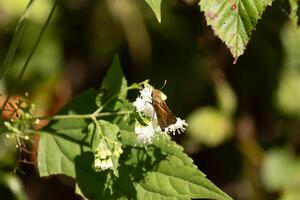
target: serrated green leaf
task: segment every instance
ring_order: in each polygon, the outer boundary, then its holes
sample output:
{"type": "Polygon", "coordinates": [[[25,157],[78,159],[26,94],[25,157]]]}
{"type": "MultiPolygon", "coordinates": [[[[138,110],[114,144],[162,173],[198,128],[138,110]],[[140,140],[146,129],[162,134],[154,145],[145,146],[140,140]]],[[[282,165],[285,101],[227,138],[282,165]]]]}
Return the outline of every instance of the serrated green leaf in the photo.
{"type": "Polygon", "coordinates": [[[145,0],[146,2],[150,7],[154,13],[158,21],[161,22],[161,0],[145,0]]]}
{"type": "Polygon", "coordinates": [[[197,198],[220,199],[231,199],[229,197],[208,180],[202,172],[194,165],[192,160],[183,152],[183,148],[178,145],[165,136],[165,138],[160,138],[151,145],[146,148],[142,147],[126,148],[124,155],[122,158],[129,170],[137,192],[137,199],[186,199],[197,198]]]}
{"type": "Polygon", "coordinates": [[[147,199],[183,199],[202,198],[224,200],[232,199],[219,189],[212,183],[208,179],[203,176],[201,172],[194,167],[184,165],[180,159],[174,156],[168,156],[167,159],[160,162],[155,170],[144,173],[145,178],[135,184],[136,189],[137,193],[137,199],[143,199],[147,196],[147,199]]]}
{"type": "MultiPolygon", "coordinates": [[[[63,120],[54,121],[42,130],[39,144],[38,155],[38,166],[39,172],[41,176],[47,176],[55,174],[65,174],[74,178],[75,178],[75,170],[74,161],[75,157],[86,151],[90,151],[91,142],[91,138],[88,134],[87,128],[89,123],[87,120],[81,119],[61,119],[63,120]]],[[[98,93],[98,90],[90,90],[74,98],[72,102],[65,106],[58,114],[66,114],[70,113],[77,114],[82,114],[91,113],[97,108],[95,104],[91,104],[90,102],[93,102],[98,93]]]]}
{"type": "Polygon", "coordinates": [[[102,82],[101,89],[104,89],[102,90],[107,91],[112,95],[118,94],[118,98],[123,100],[126,98],[127,92],[127,82],[125,78],[124,77],[122,69],[120,64],[119,57],[116,55],[113,60],[112,64],[107,73],[105,77],[102,82]]]}
{"type": "Polygon", "coordinates": [[[203,11],[208,25],[211,25],[215,33],[229,48],[236,61],[238,57],[243,54],[246,47],[250,39],[251,34],[253,30],[254,30],[258,20],[261,16],[267,6],[271,4],[273,0],[234,0],[230,1],[226,0],[201,0],[200,3],[201,11],[203,11]]]}
{"type": "MultiPolygon", "coordinates": [[[[172,141],[170,137],[168,136],[164,136],[163,135],[164,139],[161,139],[161,138],[154,141],[154,146],[158,147],[162,152],[166,154],[175,156],[180,159],[183,164],[186,165],[197,168],[197,166],[193,164],[193,160],[186,154],[182,151],[184,150],[182,146],[178,145],[176,142],[172,141]]],[[[201,172],[204,177],[206,175],[201,172]]]]}

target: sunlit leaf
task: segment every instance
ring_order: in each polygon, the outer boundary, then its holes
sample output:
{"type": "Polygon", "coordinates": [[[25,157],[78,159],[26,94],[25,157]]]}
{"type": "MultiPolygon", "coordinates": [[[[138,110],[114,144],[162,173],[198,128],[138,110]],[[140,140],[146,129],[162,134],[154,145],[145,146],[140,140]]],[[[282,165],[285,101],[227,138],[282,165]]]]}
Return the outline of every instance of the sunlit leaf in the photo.
{"type": "Polygon", "coordinates": [[[200,3],[201,11],[203,11],[208,25],[211,25],[215,33],[229,48],[233,57],[237,60],[238,57],[243,54],[246,47],[250,39],[251,34],[253,30],[254,30],[258,20],[261,16],[265,10],[266,6],[271,5],[273,0],[234,0],[230,1],[226,0],[201,0],[200,3]]]}
{"type": "MultiPolygon", "coordinates": [[[[74,159],[78,156],[87,151],[91,151],[91,147],[90,140],[91,135],[88,135],[88,129],[87,129],[89,122],[84,119],[63,119],[56,121],[54,121],[42,130],[39,144],[38,155],[38,165],[39,171],[41,176],[47,176],[55,174],[65,174],[72,177],[76,178],[75,172],[74,159]]],[[[95,97],[99,92],[95,90],[90,90],[75,98],[66,106],[58,114],[80,114],[91,113],[97,108],[95,104],[88,103],[90,102],[94,102],[95,97]]]]}
{"type": "Polygon", "coordinates": [[[146,196],[152,199],[172,199],[174,198],[181,199],[202,198],[223,200],[232,198],[230,198],[215,186],[207,179],[195,168],[179,164],[181,162],[175,157],[169,156],[167,160],[161,162],[156,170],[152,172],[147,172],[145,175],[145,179],[137,184],[137,195],[138,199],[142,199],[146,196]]]}
{"type": "Polygon", "coordinates": [[[153,11],[158,21],[161,22],[161,0],[145,0],[146,2],[150,7],[153,11]]]}
{"type": "Polygon", "coordinates": [[[147,148],[147,151],[143,148],[133,148],[128,152],[127,150],[125,162],[133,179],[137,194],[137,199],[144,199],[144,197],[151,199],[190,199],[195,198],[218,199],[232,199],[219,189],[211,182],[207,179],[203,173],[193,164],[191,159],[187,155],[182,152],[182,147],[181,147],[167,138],[160,138],[154,145],[147,148]]]}

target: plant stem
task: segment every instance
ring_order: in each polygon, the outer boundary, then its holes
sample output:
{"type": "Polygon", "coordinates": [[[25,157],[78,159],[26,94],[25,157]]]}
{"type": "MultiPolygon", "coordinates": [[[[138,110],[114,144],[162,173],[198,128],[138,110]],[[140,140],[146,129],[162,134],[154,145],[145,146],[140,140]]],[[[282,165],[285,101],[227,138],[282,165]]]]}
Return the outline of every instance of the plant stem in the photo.
{"type": "Polygon", "coordinates": [[[48,119],[52,120],[69,119],[90,119],[102,117],[113,116],[117,116],[131,114],[134,112],[132,111],[120,111],[118,112],[107,112],[96,114],[79,114],[61,115],[48,116],[38,117],[33,118],[36,119],[41,119],[39,120],[48,119]]]}

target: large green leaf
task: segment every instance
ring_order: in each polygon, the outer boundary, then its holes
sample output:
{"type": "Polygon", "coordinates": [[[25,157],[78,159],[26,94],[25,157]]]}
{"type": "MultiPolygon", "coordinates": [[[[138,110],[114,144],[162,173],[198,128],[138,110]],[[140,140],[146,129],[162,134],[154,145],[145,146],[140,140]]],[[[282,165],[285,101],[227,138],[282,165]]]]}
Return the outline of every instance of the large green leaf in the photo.
{"type": "MultiPolygon", "coordinates": [[[[204,174],[193,165],[190,161],[186,160],[187,155],[182,152],[181,148],[177,148],[175,143],[166,138],[166,140],[160,144],[165,143],[166,147],[159,148],[155,146],[151,146],[146,149],[138,147],[127,149],[123,158],[125,162],[135,187],[137,194],[137,199],[188,199],[195,198],[218,199],[231,199],[206,178],[204,174]],[[173,153],[165,153],[172,149],[173,153]]],[[[161,138],[160,140],[165,140],[161,138]]]]}
{"type": "Polygon", "coordinates": [[[201,11],[205,11],[204,12],[206,19],[208,25],[211,25],[215,33],[229,48],[234,58],[237,59],[241,55],[242,55],[250,39],[251,33],[254,30],[258,20],[261,16],[267,6],[271,4],[273,0],[208,0],[201,0],[200,3],[201,11]]]}
{"type": "MultiPolygon", "coordinates": [[[[84,119],[62,119],[60,120],[51,122],[49,125],[42,130],[39,144],[38,155],[38,165],[39,171],[41,176],[47,176],[55,174],[65,174],[75,178],[75,171],[74,160],[76,156],[80,155],[84,152],[91,151],[90,145],[90,140],[87,127],[88,127],[89,121],[84,119]]],[[[63,108],[58,114],[66,114],[70,113],[75,114],[81,114],[92,113],[96,109],[96,105],[89,102],[94,102],[95,97],[99,92],[95,90],[90,90],[73,99],[73,101],[63,108]]]]}
{"type": "Polygon", "coordinates": [[[136,193],[135,189],[131,180],[129,174],[125,165],[121,163],[118,169],[119,173],[118,177],[112,175],[112,173],[108,170],[101,172],[96,172],[92,167],[93,159],[93,155],[90,151],[79,156],[75,158],[76,168],[76,179],[78,187],[81,193],[86,197],[90,199],[98,200],[105,199],[135,199],[136,193]]]}
{"type": "Polygon", "coordinates": [[[227,200],[231,198],[224,193],[206,178],[203,175],[200,171],[193,167],[183,164],[180,159],[174,156],[168,156],[167,159],[160,162],[155,170],[151,171],[145,173],[144,179],[140,181],[135,184],[137,192],[137,199],[145,199],[146,196],[148,200],[149,199],[182,199],[203,198],[210,199],[227,200]]]}
{"type": "Polygon", "coordinates": [[[161,0],[145,0],[146,2],[150,7],[153,11],[158,21],[161,22],[161,0]]]}

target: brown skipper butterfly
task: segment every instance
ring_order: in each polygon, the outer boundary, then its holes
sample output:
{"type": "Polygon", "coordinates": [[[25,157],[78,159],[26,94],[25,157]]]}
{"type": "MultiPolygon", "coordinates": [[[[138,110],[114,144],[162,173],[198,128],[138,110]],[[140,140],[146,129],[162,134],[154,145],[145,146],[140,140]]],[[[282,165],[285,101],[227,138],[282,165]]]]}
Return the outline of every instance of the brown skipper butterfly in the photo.
{"type": "Polygon", "coordinates": [[[170,110],[165,102],[162,97],[161,94],[160,90],[154,89],[153,90],[151,95],[152,97],[152,104],[156,114],[159,125],[161,128],[163,130],[170,125],[176,123],[177,119],[175,115],[170,110]]]}

